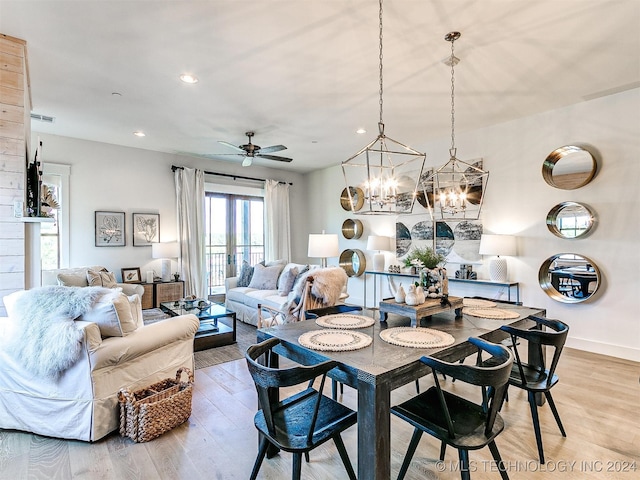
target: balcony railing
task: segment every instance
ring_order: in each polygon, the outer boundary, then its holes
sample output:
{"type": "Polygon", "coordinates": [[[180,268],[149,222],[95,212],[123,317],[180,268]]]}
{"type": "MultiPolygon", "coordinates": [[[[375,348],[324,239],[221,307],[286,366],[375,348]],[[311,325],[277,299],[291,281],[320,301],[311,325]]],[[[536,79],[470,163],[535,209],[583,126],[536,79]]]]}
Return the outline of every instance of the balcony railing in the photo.
{"type": "MultiPolygon", "coordinates": [[[[209,295],[213,295],[217,290],[224,286],[224,281],[226,277],[227,265],[227,253],[214,253],[210,252],[211,248],[217,247],[206,246],[206,265],[207,283],[209,295]]],[[[250,252],[243,248],[239,247],[239,251],[235,255],[235,263],[238,275],[243,260],[247,260],[249,264],[254,265],[264,259],[264,254],[263,247],[253,245],[250,252]]]]}

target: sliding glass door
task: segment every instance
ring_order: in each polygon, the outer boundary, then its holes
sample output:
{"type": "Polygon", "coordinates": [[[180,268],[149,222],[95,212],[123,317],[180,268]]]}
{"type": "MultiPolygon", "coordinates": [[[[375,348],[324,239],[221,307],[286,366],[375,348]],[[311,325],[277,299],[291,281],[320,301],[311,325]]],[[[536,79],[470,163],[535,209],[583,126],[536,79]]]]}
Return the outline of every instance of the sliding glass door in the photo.
{"type": "Polygon", "coordinates": [[[264,230],[263,220],[264,216],[263,199],[259,197],[245,196],[207,192],[205,209],[206,221],[206,262],[209,294],[220,293],[224,291],[224,279],[229,276],[238,275],[243,259],[253,265],[264,258],[264,230]]]}

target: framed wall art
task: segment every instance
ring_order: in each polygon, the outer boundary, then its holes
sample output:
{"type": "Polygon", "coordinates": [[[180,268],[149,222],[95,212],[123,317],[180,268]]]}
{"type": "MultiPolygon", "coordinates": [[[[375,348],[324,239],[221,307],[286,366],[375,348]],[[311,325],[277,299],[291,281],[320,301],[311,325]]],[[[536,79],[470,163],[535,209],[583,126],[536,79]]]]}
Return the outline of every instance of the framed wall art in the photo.
{"type": "Polygon", "coordinates": [[[141,275],[139,267],[133,267],[131,268],[121,268],[122,279],[124,283],[142,283],[141,275]]]}
{"type": "Polygon", "coordinates": [[[125,246],[125,212],[95,211],[95,247],[116,246],[125,246]]]}
{"type": "Polygon", "coordinates": [[[132,216],[133,238],[133,246],[149,246],[154,243],[158,243],[160,238],[160,218],[159,214],[133,213],[132,216]]]}

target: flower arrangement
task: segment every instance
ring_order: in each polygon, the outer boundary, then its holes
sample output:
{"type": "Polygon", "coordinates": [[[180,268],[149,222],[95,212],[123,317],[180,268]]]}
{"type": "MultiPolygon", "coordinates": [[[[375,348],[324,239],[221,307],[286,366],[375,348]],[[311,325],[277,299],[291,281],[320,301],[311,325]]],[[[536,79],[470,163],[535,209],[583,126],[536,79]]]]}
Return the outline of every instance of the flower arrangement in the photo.
{"type": "Polygon", "coordinates": [[[407,267],[415,267],[419,271],[423,268],[433,269],[446,260],[445,256],[436,252],[431,248],[427,246],[423,247],[416,247],[408,253],[404,260],[404,265],[407,267]]]}

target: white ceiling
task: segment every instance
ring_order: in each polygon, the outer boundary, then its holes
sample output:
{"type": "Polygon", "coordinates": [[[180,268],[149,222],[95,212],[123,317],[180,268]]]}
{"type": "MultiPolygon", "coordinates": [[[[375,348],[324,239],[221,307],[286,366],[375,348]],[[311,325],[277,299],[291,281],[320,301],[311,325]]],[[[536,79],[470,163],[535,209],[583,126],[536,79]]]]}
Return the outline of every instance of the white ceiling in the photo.
{"type": "MultiPolygon", "coordinates": [[[[282,143],[289,148],[276,154],[294,158],[291,164],[256,159],[255,164],[304,172],[340,163],[377,136],[378,108],[378,3],[374,0],[276,0],[160,1],[154,0],[14,1],[0,0],[0,33],[27,40],[34,113],[54,116],[55,124],[31,123],[34,131],[165,152],[200,155],[232,152],[216,141],[225,140],[237,145],[246,143],[245,131],[255,130],[254,142],[264,147],[282,143]],[[177,76],[187,71],[200,77],[196,85],[184,85],[177,76]],[[135,129],[146,132],[144,139],[133,136],[135,129]],[[364,136],[354,133],[359,126],[368,129],[364,136]]],[[[456,132],[475,129],[640,86],[640,0],[387,0],[384,5],[384,120],[388,136],[420,150],[427,141],[450,135],[450,69],[441,62],[450,55],[450,45],[443,36],[454,29],[463,32],[455,47],[461,62],[456,68],[456,132]]],[[[218,158],[239,163],[240,157],[226,156],[218,158]]]]}

